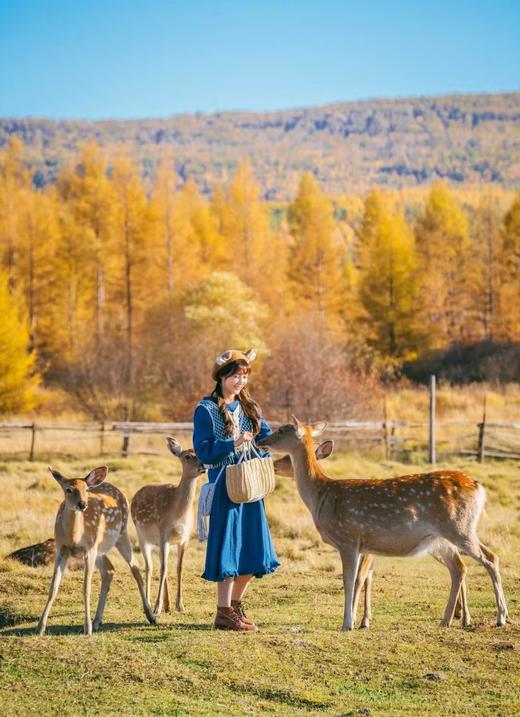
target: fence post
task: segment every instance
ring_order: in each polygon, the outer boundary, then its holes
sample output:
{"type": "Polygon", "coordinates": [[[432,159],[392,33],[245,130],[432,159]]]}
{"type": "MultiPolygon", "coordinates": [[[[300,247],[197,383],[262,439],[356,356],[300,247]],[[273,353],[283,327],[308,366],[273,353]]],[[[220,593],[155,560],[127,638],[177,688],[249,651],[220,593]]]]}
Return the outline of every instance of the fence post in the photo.
{"type": "Polygon", "coordinates": [[[122,457],[128,457],[130,436],[129,434],[125,432],[123,436],[122,451],[122,457]]]}
{"type": "Polygon", "coordinates": [[[387,397],[385,392],[384,397],[384,403],[383,408],[384,412],[383,433],[383,437],[385,453],[385,460],[388,460],[390,456],[390,449],[388,427],[387,404],[387,397]]]}
{"type": "Polygon", "coordinates": [[[436,447],[435,432],[436,424],[435,426],[436,410],[436,379],[435,375],[430,375],[430,393],[429,416],[429,464],[436,465],[436,447]]]}
{"type": "Polygon", "coordinates": [[[485,452],[485,436],[486,414],[487,394],[484,394],[483,413],[482,422],[478,424],[479,428],[478,440],[477,459],[479,463],[483,463],[485,452]]]}
{"type": "Polygon", "coordinates": [[[32,423],[31,428],[31,443],[30,450],[29,461],[33,461],[34,459],[35,438],[37,429],[35,423],[32,423]]]}

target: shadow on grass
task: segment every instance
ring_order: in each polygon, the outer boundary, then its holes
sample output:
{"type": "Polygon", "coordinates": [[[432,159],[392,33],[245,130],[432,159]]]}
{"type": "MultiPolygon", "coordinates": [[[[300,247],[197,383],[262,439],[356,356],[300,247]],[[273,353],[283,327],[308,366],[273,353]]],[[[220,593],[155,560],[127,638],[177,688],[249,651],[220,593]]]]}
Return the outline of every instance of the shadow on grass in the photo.
{"type": "Polygon", "coordinates": [[[168,639],[174,633],[180,631],[212,631],[213,629],[212,625],[208,623],[183,623],[161,624],[159,623],[156,629],[145,634],[136,636],[132,636],[128,639],[139,642],[159,642],[168,639]]]}
{"type": "Polygon", "coordinates": [[[32,622],[39,618],[36,616],[30,615],[17,612],[15,608],[10,605],[2,605],[0,608],[0,629],[17,625],[21,623],[32,622]]]}
{"type": "MultiPolygon", "coordinates": [[[[49,623],[47,627],[45,635],[52,636],[59,636],[76,634],[77,635],[83,635],[83,623],[62,625],[49,623]]],[[[122,632],[126,629],[135,629],[144,628],[157,629],[147,623],[103,623],[99,630],[93,633],[93,635],[101,634],[111,632],[122,632]]],[[[36,635],[36,624],[29,627],[16,626],[9,629],[0,630],[0,636],[12,636],[27,637],[36,635]]],[[[37,622],[39,617],[30,616],[25,621],[37,622]]]]}

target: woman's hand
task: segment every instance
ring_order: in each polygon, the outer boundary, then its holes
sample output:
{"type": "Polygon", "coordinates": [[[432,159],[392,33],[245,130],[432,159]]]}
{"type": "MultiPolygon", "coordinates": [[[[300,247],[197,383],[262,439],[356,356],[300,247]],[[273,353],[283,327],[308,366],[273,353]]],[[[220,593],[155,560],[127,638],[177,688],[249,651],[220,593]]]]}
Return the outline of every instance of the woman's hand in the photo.
{"type": "Polygon", "coordinates": [[[236,439],[234,444],[235,448],[236,449],[240,448],[244,443],[248,443],[252,441],[253,440],[253,436],[252,432],[245,432],[240,435],[238,439],[236,439]]]}

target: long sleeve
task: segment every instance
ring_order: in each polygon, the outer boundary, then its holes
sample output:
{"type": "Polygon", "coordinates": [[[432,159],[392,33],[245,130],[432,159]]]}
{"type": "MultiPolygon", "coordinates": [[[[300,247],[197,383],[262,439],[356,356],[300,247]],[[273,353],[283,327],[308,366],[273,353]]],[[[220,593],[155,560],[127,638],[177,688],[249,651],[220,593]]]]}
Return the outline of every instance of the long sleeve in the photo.
{"type": "Polygon", "coordinates": [[[224,440],[220,439],[215,439],[212,421],[208,411],[204,406],[198,406],[194,415],[194,422],[193,445],[197,458],[206,464],[218,463],[234,450],[234,438],[224,440]]]}
{"type": "MultiPolygon", "coordinates": [[[[272,434],[272,430],[265,420],[262,417],[260,420],[260,428],[259,432],[255,437],[255,442],[271,434],[272,434]]],[[[257,447],[261,456],[267,457],[271,455],[270,451],[266,448],[257,447]]]]}

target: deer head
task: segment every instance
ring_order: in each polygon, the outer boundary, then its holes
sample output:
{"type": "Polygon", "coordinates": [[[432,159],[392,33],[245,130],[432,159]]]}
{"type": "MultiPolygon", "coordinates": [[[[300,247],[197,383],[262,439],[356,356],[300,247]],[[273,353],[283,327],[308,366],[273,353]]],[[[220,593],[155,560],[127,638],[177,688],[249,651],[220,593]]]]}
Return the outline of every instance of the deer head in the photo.
{"type": "Polygon", "coordinates": [[[181,461],[182,469],[182,477],[192,478],[196,478],[206,470],[203,463],[199,461],[192,449],[182,450],[181,444],[174,437],[168,436],[166,439],[169,450],[181,461]]]}
{"type": "Polygon", "coordinates": [[[109,470],[107,466],[103,466],[92,470],[85,478],[79,479],[66,479],[60,472],[49,467],[50,472],[64,492],[66,508],[75,511],[85,511],[88,504],[88,490],[100,485],[105,480],[109,470]]]}

